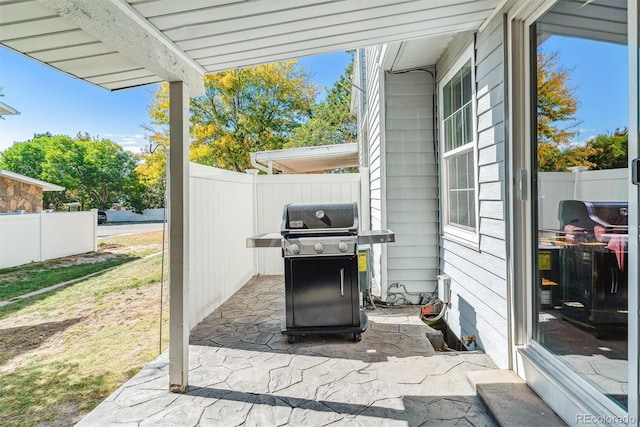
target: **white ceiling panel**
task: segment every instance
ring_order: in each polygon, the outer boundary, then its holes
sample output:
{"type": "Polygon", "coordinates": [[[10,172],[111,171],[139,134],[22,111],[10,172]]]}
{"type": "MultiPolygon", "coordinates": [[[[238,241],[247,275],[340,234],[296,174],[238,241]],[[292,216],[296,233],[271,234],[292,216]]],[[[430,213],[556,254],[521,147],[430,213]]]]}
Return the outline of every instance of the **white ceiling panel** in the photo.
{"type": "Polygon", "coordinates": [[[163,80],[201,82],[203,73],[372,45],[429,37],[435,39],[419,48],[412,43],[403,45],[403,53],[395,67],[408,67],[422,56],[422,61],[441,55],[453,35],[462,31],[477,30],[502,1],[493,0],[217,0],[43,0],[0,1],[0,44],[22,53],[74,76],[109,89],[120,89],[163,80]]]}
{"type": "MultiPolygon", "coordinates": [[[[99,40],[87,33],[79,29],[49,34],[45,34],[37,36],[19,39],[3,39],[3,43],[14,50],[29,55],[32,53],[50,50],[62,49],[73,46],[95,43],[102,44],[99,40]]],[[[0,28],[0,37],[2,37],[2,31],[0,28]]]]}
{"type": "Polygon", "coordinates": [[[392,64],[391,71],[398,71],[414,69],[428,65],[435,65],[438,60],[448,47],[455,37],[455,33],[450,35],[410,40],[402,43],[398,52],[392,64]]]}
{"type": "Polygon", "coordinates": [[[30,53],[32,56],[42,62],[51,63],[58,63],[69,60],[76,59],[81,59],[93,57],[100,55],[110,54],[118,54],[111,48],[97,41],[94,42],[86,44],[66,47],[42,50],[30,53]]]}

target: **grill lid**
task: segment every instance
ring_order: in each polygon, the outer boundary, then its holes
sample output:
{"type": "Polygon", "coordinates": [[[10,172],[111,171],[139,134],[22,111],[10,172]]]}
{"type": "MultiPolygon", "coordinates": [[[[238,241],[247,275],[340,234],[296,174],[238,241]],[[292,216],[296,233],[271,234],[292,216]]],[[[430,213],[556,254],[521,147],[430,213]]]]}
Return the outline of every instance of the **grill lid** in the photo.
{"type": "Polygon", "coordinates": [[[617,201],[591,201],[569,200],[560,201],[558,214],[561,227],[572,225],[580,227],[589,232],[593,232],[595,226],[599,225],[607,228],[625,230],[628,223],[628,219],[627,210],[628,206],[627,202],[617,201]]]}
{"type": "Polygon", "coordinates": [[[284,206],[281,227],[281,234],[284,236],[291,235],[314,234],[357,234],[359,225],[357,207],[357,203],[327,203],[323,204],[288,204],[284,206]]]}

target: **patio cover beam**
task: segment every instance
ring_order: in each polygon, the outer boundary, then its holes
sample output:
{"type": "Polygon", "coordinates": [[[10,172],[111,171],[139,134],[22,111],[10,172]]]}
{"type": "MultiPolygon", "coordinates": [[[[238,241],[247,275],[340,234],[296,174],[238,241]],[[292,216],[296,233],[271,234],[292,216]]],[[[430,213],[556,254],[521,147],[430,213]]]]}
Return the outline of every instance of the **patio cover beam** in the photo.
{"type": "Polygon", "coordinates": [[[43,5],[76,25],[83,30],[128,58],[168,82],[183,81],[189,85],[191,94],[195,96],[204,94],[204,86],[203,77],[205,70],[167,38],[145,18],[139,14],[123,0],[37,0],[43,5]]]}

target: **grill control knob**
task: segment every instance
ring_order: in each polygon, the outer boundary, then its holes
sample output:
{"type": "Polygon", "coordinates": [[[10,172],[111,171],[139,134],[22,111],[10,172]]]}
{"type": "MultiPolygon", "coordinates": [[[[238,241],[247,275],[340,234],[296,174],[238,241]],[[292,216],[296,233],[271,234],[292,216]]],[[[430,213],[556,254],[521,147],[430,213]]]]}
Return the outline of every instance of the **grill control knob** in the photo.
{"type": "Polygon", "coordinates": [[[300,251],[300,246],[297,244],[293,243],[292,245],[291,243],[290,249],[289,247],[291,253],[294,254],[298,254],[300,251]]]}
{"type": "Polygon", "coordinates": [[[348,249],[348,244],[345,242],[340,242],[338,246],[339,251],[342,252],[346,252],[348,249]]]}
{"type": "Polygon", "coordinates": [[[324,245],[321,243],[319,242],[314,245],[314,249],[316,253],[322,253],[324,250],[324,245]]]}

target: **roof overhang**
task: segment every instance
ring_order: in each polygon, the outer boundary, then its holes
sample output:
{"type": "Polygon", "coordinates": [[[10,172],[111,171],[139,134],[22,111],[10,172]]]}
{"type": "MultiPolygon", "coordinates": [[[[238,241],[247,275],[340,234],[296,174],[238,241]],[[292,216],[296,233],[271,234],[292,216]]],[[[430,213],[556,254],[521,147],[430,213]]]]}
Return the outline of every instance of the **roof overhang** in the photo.
{"type": "Polygon", "coordinates": [[[476,31],[505,4],[505,0],[421,0],[403,1],[251,0],[25,0],[17,2],[0,2],[0,44],[73,76],[111,90],[115,90],[163,81],[182,81],[188,83],[192,96],[203,91],[203,74],[241,67],[380,44],[423,38],[439,38],[433,49],[440,51],[451,35],[466,31],[476,31]]]}
{"type": "Polygon", "coordinates": [[[29,177],[24,175],[9,171],[0,169],[0,177],[3,177],[30,185],[34,185],[40,187],[45,191],[63,191],[66,189],[61,186],[47,182],[29,177]]]}
{"type": "Polygon", "coordinates": [[[17,110],[10,106],[4,103],[0,102],[0,116],[7,115],[16,115],[20,114],[17,110]]]}
{"type": "Polygon", "coordinates": [[[293,174],[300,174],[324,172],[341,168],[354,167],[358,166],[358,143],[346,143],[331,145],[288,149],[267,151],[252,153],[252,162],[256,162],[263,165],[262,170],[274,168],[286,173],[293,174]]]}

